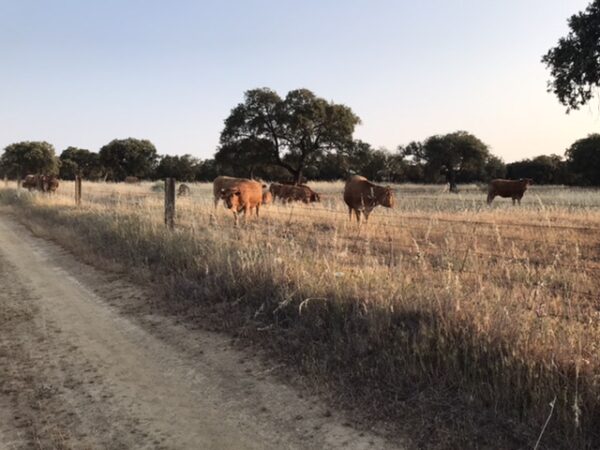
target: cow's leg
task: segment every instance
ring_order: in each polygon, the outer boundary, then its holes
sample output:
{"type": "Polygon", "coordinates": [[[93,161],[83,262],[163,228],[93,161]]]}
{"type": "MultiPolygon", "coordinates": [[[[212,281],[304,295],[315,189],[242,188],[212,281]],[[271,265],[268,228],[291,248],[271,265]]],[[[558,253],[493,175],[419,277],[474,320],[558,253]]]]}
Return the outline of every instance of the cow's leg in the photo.
{"type": "Polygon", "coordinates": [[[238,224],[238,213],[234,211],[233,213],[234,219],[234,223],[237,228],[238,224]]]}
{"type": "Polygon", "coordinates": [[[352,214],[353,210],[352,207],[349,206],[348,208],[349,210],[349,219],[351,222],[352,218],[352,214]]]}
{"type": "Polygon", "coordinates": [[[365,222],[368,222],[369,214],[370,216],[371,211],[367,209],[366,208],[363,212],[364,218],[365,218],[365,222]]]}
{"type": "Polygon", "coordinates": [[[495,196],[491,193],[488,193],[487,200],[487,204],[490,205],[494,199],[495,196]]]}
{"type": "Polygon", "coordinates": [[[357,220],[358,223],[360,223],[360,219],[361,211],[357,209],[355,209],[355,213],[357,220]]]}
{"type": "Polygon", "coordinates": [[[512,203],[514,206],[516,202],[516,198],[514,197],[512,197],[512,203]]]}
{"type": "Polygon", "coordinates": [[[216,197],[215,195],[214,202],[214,207],[216,210],[219,201],[219,197],[216,197]]]}
{"type": "Polygon", "coordinates": [[[258,204],[254,207],[256,208],[256,216],[258,219],[259,215],[259,210],[260,204],[258,204]]]}

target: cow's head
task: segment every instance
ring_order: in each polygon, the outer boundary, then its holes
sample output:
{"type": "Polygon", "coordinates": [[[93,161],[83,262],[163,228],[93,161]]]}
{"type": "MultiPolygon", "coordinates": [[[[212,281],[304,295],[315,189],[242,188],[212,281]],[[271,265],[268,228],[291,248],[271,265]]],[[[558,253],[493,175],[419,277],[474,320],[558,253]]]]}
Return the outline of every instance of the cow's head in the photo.
{"type": "Polygon", "coordinates": [[[233,188],[221,189],[221,195],[220,197],[224,202],[227,208],[234,211],[238,211],[240,209],[241,201],[241,192],[239,188],[235,187],[233,188]]]}
{"type": "Polygon", "coordinates": [[[391,187],[387,186],[378,190],[377,195],[377,202],[382,206],[390,208],[394,206],[395,202],[395,198],[394,191],[391,187]]]}
{"type": "Polygon", "coordinates": [[[271,192],[267,191],[265,192],[263,192],[262,199],[262,204],[266,204],[265,205],[272,203],[273,199],[271,192]]]}

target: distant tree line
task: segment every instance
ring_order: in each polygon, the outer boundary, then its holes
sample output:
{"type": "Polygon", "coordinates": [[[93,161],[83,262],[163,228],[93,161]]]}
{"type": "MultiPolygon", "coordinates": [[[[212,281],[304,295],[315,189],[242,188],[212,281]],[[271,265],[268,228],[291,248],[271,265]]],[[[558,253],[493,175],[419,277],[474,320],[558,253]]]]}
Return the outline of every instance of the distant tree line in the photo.
{"type": "MultiPolygon", "coordinates": [[[[361,174],[372,180],[385,182],[448,183],[452,186],[462,183],[485,182],[494,178],[533,178],[537,184],[560,184],[590,186],[600,186],[600,134],[594,134],[579,140],[567,149],[564,157],[557,155],[543,155],[506,164],[499,158],[491,154],[483,142],[471,134],[464,132],[456,132],[445,135],[432,136],[421,142],[412,142],[393,151],[372,148],[368,143],[358,140],[352,141],[342,148],[314,156],[302,169],[302,175],[308,179],[330,181],[347,178],[351,174],[361,174]]],[[[69,146],[57,157],[53,146],[46,142],[20,142],[6,146],[0,158],[0,176],[6,175],[11,178],[23,177],[28,174],[54,174],[63,179],[72,180],[78,175],[90,180],[123,181],[128,175],[151,180],[173,177],[180,181],[211,181],[218,175],[261,178],[268,180],[294,180],[294,174],[279,165],[268,163],[243,163],[243,159],[231,158],[220,148],[215,158],[201,160],[190,155],[177,156],[159,155],[151,141],[130,138],[112,141],[97,152],[69,146]]],[[[251,151],[259,152],[258,146],[251,151]]]]}
{"type": "Polygon", "coordinates": [[[7,146],[0,157],[0,174],[15,178],[31,174],[54,174],[63,179],[73,179],[77,176],[92,180],[121,181],[132,176],[142,179],[159,179],[173,177],[181,181],[210,181],[219,175],[277,180],[299,181],[305,178],[315,180],[333,180],[344,179],[353,174],[360,174],[374,181],[426,183],[448,183],[452,191],[461,183],[484,182],[494,178],[531,178],[540,184],[600,185],[600,134],[594,134],[575,142],[566,151],[564,156],[544,155],[507,164],[490,152],[488,145],[473,134],[463,131],[431,136],[422,141],[414,141],[390,151],[353,138],[354,128],[361,121],[348,106],[326,101],[306,89],[292,90],[283,98],[269,88],[246,91],[244,101],[233,108],[226,120],[214,158],[203,160],[187,155],[180,156],[160,155],[151,141],[131,138],[112,140],[96,152],[70,146],[56,156],[54,147],[46,142],[20,142],[7,146]]]}

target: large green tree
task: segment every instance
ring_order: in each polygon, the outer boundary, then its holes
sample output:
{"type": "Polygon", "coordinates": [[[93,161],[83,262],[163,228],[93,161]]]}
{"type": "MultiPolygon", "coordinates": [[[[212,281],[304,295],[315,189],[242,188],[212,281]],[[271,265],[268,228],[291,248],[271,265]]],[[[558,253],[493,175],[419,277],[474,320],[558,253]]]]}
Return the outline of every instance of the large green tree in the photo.
{"type": "Polygon", "coordinates": [[[221,174],[217,165],[213,159],[207,159],[200,162],[196,169],[195,180],[203,182],[212,181],[221,174]]]}
{"type": "Polygon", "coordinates": [[[221,134],[221,149],[230,149],[239,155],[247,150],[253,152],[257,149],[252,146],[244,146],[242,142],[266,142],[270,144],[260,147],[261,163],[277,165],[289,171],[297,182],[301,181],[303,171],[306,166],[313,163],[324,154],[335,149],[341,148],[351,141],[355,126],[361,121],[347,106],[330,102],[318,97],[306,88],[290,91],[283,100],[276,92],[266,88],[249,90],[245,94],[245,100],[234,108],[225,121],[225,127],[221,134]]]}
{"type": "Polygon", "coordinates": [[[89,179],[96,179],[101,178],[104,174],[104,169],[100,162],[100,158],[99,154],[88,150],[71,146],[64,150],[60,156],[61,165],[60,170],[60,178],[73,180],[77,175],[89,179]]]}
{"type": "Polygon", "coordinates": [[[130,138],[120,140],[116,139],[107,144],[100,149],[99,154],[101,163],[107,170],[109,178],[115,181],[122,181],[128,176],[135,176],[139,178],[147,178],[151,176],[155,169],[158,157],[155,146],[148,140],[142,140],[130,138]]]}
{"type": "Polygon", "coordinates": [[[54,147],[50,143],[43,141],[24,141],[9,145],[5,148],[0,160],[0,166],[7,176],[22,177],[29,174],[39,174],[54,175],[58,174],[59,166],[59,162],[55,155],[54,147]]]}
{"type": "Polygon", "coordinates": [[[566,184],[570,182],[567,164],[559,155],[541,155],[530,159],[526,159],[507,164],[506,167],[508,177],[512,179],[526,178],[530,178],[534,180],[536,184],[566,184]]]}
{"type": "Polygon", "coordinates": [[[576,141],[566,152],[567,162],[570,171],[574,177],[575,184],[600,186],[600,134],[592,134],[587,137],[576,141]]]}
{"type": "Polygon", "coordinates": [[[234,173],[243,177],[254,178],[260,170],[274,164],[274,152],[271,141],[266,139],[246,138],[232,140],[221,145],[215,155],[215,162],[223,167],[231,167],[234,173]]]}
{"type": "Polygon", "coordinates": [[[155,172],[155,177],[163,179],[169,177],[175,178],[179,181],[194,181],[200,165],[200,161],[188,154],[181,156],[172,156],[168,155],[161,157],[155,172]]]}
{"type": "Polygon", "coordinates": [[[600,0],[594,0],[585,10],[570,17],[568,23],[570,30],[567,36],[560,38],[557,45],[551,49],[543,56],[542,60],[550,70],[552,78],[549,84],[549,90],[555,94],[563,105],[567,106],[567,110],[576,109],[585,104],[592,98],[600,83],[600,0]]]}
{"type": "Polygon", "coordinates": [[[422,143],[413,142],[406,146],[399,148],[401,155],[413,164],[423,166],[425,181],[430,182],[436,182],[443,178],[448,182],[452,191],[457,191],[456,184],[460,182],[469,182],[489,178],[488,170],[492,168],[497,172],[498,164],[502,162],[490,153],[487,145],[474,135],[464,131],[459,131],[443,135],[435,135],[428,138],[422,143]]]}

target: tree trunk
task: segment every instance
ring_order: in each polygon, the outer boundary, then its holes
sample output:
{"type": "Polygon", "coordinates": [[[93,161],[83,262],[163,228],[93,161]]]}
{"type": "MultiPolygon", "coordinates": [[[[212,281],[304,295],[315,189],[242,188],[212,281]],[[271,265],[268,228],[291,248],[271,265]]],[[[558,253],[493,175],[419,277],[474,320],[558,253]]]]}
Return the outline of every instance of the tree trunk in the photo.
{"type": "Polygon", "coordinates": [[[446,173],[446,178],[449,185],[449,191],[454,193],[458,193],[458,188],[456,182],[456,175],[454,170],[450,169],[448,169],[446,173]]]}
{"type": "Polygon", "coordinates": [[[295,179],[295,184],[297,185],[302,184],[302,168],[300,168],[294,173],[295,179]]]}

